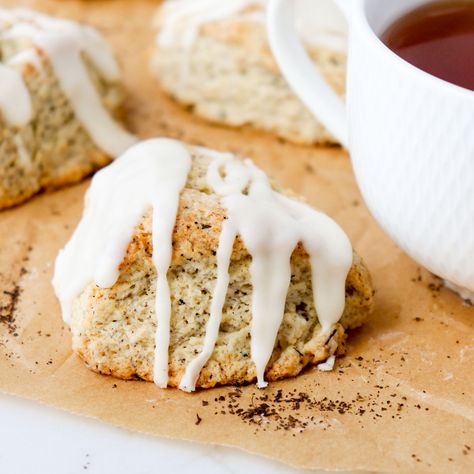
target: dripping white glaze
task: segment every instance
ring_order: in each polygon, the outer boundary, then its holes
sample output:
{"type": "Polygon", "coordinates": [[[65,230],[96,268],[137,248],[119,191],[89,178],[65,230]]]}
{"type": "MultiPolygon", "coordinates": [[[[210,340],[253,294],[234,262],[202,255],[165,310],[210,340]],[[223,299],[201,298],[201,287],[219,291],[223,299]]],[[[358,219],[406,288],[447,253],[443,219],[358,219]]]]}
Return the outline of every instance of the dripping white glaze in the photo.
{"type": "Polygon", "coordinates": [[[27,169],[31,168],[32,164],[31,157],[28,151],[27,150],[23,140],[20,134],[18,133],[14,136],[13,141],[17,149],[17,153],[21,163],[22,163],[24,168],[27,169]]]}
{"type": "Polygon", "coordinates": [[[0,109],[6,121],[13,126],[20,127],[28,123],[32,115],[32,104],[28,89],[24,83],[20,72],[14,68],[5,65],[0,63],[0,109]]]}
{"type": "Polygon", "coordinates": [[[218,249],[216,253],[217,261],[217,276],[216,285],[213,292],[209,319],[207,323],[203,347],[201,351],[187,366],[184,374],[180,382],[179,389],[186,391],[191,391],[195,390],[197,380],[201,371],[211,356],[218,338],[219,330],[222,317],[222,312],[229,283],[229,267],[234,241],[237,236],[236,230],[232,222],[227,219],[224,223],[222,229],[218,249]]]}
{"type": "Polygon", "coordinates": [[[337,343],[334,339],[330,339],[329,344],[329,357],[323,362],[317,365],[318,370],[323,371],[329,371],[333,370],[336,358],[335,354],[338,347],[337,343]]]}
{"type": "Polygon", "coordinates": [[[214,0],[169,0],[162,6],[164,18],[161,30],[157,38],[158,44],[162,47],[166,47],[178,42],[185,48],[189,48],[193,43],[201,26],[207,23],[225,18],[241,11],[247,7],[253,5],[265,5],[265,0],[226,0],[225,2],[214,0]]]}
{"type": "MultiPolygon", "coordinates": [[[[195,151],[213,158],[207,172],[208,186],[220,196],[228,217],[223,224],[217,252],[217,275],[202,350],[187,366],[180,384],[182,390],[193,391],[201,371],[214,351],[229,283],[229,267],[235,239],[240,236],[252,259],[250,270],[252,287],[251,355],[256,368],[258,387],[265,387],[264,371],[272,352],[284,313],[286,297],[291,278],[290,258],[295,248],[302,241],[310,257],[315,305],[323,333],[328,333],[342,315],[345,301],[345,281],[352,262],[352,248],[347,237],[337,224],[322,213],[273,191],[266,175],[249,160],[241,161],[230,155],[195,147],[195,151]]],[[[153,209],[153,261],[157,270],[156,299],[157,330],[155,339],[154,380],[161,387],[167,387],[171,304],[167,275],[171,260],[173,227],[175,223],[180,192],[184,188],[191,163],[191,153],[179,142],[167,139],[154,139],[135,145],[111,165],[95,175],[86,197],[84,214],[70,241],[57,257],[53,285],[61,303],[64,321],[70,322],[73,301],[92,282],[102,287],[112,287],[119,275],[118,268],[124,257],[135,227],[149,206],[153,209]]]]}
{"type": "MultiPolygon", "coordinates": [[[[135,227],[146,210],[155,205],[166,212],[166,204],[158,202],[162,194],[158,189],[164,180],[169,180],[175,188],[186,174],[190,163],[189,154],[184,146],[177,141],[162,139],[146,141],[132,147],[117,160],[94,176],[85,199],[85,206],[82,218],[72,237],[64,249],[60,252],[56,261],[53,285],[61,303],[63,317],[66,323],[70,323],[71,306],[74,299],[92,281],[103,288],[113,286],[119,275],[118,267],[124,256],[135,227]]],[[[162,238],[164,234],[153,235],[155,239],[162,238]]],[[[167,189],[170,184],[165,182],[167,189]]]]}
{"type": "Polygon", "coordinates": [[[43,66],[41,62],[41,58],[38,55],[37,51],[33,48],[29,48],[20,52],[16,54],[10,59],[7,62],[8,65],[14,65],[29,64],[33,66],[37,71],[43,71],[43,66]]]}
{"type": "Polygon", "coordinates": [[[239,234],[252,258],[250,270],[253,290],[252,297],[251,355],[256,367],[258,387],[265,387],[264,372],[273,350],[277,334],[283,317],[286,297],[291,277],[290,257],[298,243],[302,242],[310,256],[315,306],[323,331],[327,332],[342,315],[345,302],[345,281],[352,262],[352,249],[349,239],[336,223],[325,215],[300,202],[292,200],[273,190],[266,175],[249,160],[241,162],[227,156],[213,161],[208,171],[208,184],[218,194],[222,196],[222,202],[227,211],[229,222],[235,227],[234,234],[239,234]]]}
{"type": "Polygon", "coordinates": [[[331,371],[333,370],[336,358],[335,355],[330,355],[326,361],[317,365],[318,370],[323,371],[331,371]]]}
{"type": "Polygon", "coordinates": [[[10,93],[9,98],[4,100],[0,96],[0,111],[9,125],[21,127],[29,123],[33,116],[30,96],[22,77],[13,65],[25,63],[29,59],[37,69],[40,62],[34,52],[34,48],[39,48],[48,58],[64,93],[69,100],[76,116],[97,146],[107,154],[114,157],[126,150],[129,146],[136,142],[136,138],[124,130],[110,115],[103,105],[100,97],[92,82],[82,57],[85,52],[104,79],[111,81],[119,80],[119,69],[107,44],[97,31],[89,27],[80,25],[70,21],[57,19],[26,9],[14,9],[10,10],[0,9],[0,39],[9,40],[25,41],[33,46],[8,59],[8,63],[0,65],[0,82],[9,84],[15,94],[10,93]],[[17,107],[17,101],[21,101],[22,107],[17,107]],[[19,119],[14,115],[21,113],[19,119]],[[12,75],[16,74],[15,83],[12,75]],[[27,109],[26,103],[31,104],[27,109]]]}
{"type": "MultiPolygon", "coordinates": [[[[167,148],[155,150],[155,160],[161,164],[165,164],[159,172],[159,178],[155,182],[153,204],[152,238],[153,248],[153,260],[157,273],[156,298],[155,312],[157,320],[157,325],[155,341],[154,376],[155,383],[162,388],[166,388],[168,380],[168,355],[170,331],[171,306],[170,293],[167,277],[172,255],[172,235],[175,224],[181,190],[184,188],[191,165],[191,157],[189,152],[181,143],[174,141],[166,141],[156,140],[153,146],[161,147],[163,142],[167,144],[167,148]],[[163,157],[164,159],[158,161],[157,157],[163,157]]],[[[136,148],[140,151],[140,145],[136,148]]]]}
{"type": "MultiPolygon", "coordinates": [[[[160,26],[160,31],[157,37],[157,44],[163,48],[178,44],[185,49],[189,49],[193,44],[200,28],[208,23],[235,15],[238,15],[250,21],[264,22],[264,11],[266,4],[266,0],[167,0],[163,6],[158,19],[160,26]],[[255,11],[249,7],[255,7],[259,8],[255,11]]],[[[332,49],[345,51],[347,47],[347,25],[342,15],[337,9],[332,0],[297,0],[296,5],[297,26],[303,40],[311,45],[327,47],[332,49]]]]}

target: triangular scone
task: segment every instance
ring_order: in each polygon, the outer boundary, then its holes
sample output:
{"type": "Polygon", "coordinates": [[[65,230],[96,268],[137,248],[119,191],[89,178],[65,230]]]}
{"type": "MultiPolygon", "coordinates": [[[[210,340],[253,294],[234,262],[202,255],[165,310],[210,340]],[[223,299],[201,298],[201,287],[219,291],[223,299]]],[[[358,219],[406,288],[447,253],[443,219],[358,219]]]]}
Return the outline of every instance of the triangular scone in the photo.
{"type": "MultiPolygon", "coordinates": [[[[138,377],[150,381],[154,380],[155,333],[156,327],[155,306],[157,273],[152,258],[152,215],[150,210],[140,219],[119,268],[118,280],[109,288],[101,288],[91,281],[72,303],[70,321],[74,349],[94,371],[126,379],[138,377]]],[[[223,224],[229,218],[220,196],[210,190],[206,177],[210,163],[216,158],[216,153],[200,149],[191,149],[192,163],[186,184],[180,195],[178,211],[172,237],[173,247],[171,264],[168,273],[171,303],[168,386],[175,387],[179,385],[186,367],[201,351],[216,283],[217,267],[216,255],[223,224]]],[[[308,255],[302,245],[298,243],[291,257],[291,282],[287,295],[283,318],[270,360],[265,371],[265,380],[270,381],[298,375],[305,366],[322,362],[335,353],[340,354],[344,352],[345,331],[361,325],[370,314],[373,303],[373,292],[369,272],[356,254],[347,277],[345,307],[341,320],[322,332],[313,302],[311,266],[308,255]]],[[[256,371],[251,352],[250,326],[252,319],[252,301],[253,291],[250,272],[251,257],[239,236],[234,242],[229,271],[229,285],[224,304],[217,343],[207,363],[200,372],[196,387],[208,388],[216,385],[252,382],[256,379],[256,371]]],[[[57,264],[55,287],[61,274],[57,264]]]]}
{"type": "MultiPolygon", "coordinates": [[[[195,113],[211,121],[237,127],[248,125],[273,133],[285,139],[299,143],[334,143],[335,139],[294,94],[276,64],[269,47],[265,25],[265,0],[224,1],[220,0],[168,0],[160,5],[156,16],[157,36],[153,51],[152,69],[163,89],[183,104],[191,107],[195,113]]],[[[302,4],[298,12],[303,14],[298,21],[306,49],[326,80],[342,98],[345,93],[346,61],[346,38],[342,16],[329,0],[319,0],[302,4]]]]}
{"type": "Polygon", "coordinates": [[[121,120],[124,93],[118,68],[108,46],[98,31],[90,27],[23,8],[13,9],[0,9],[0,85],[7,93],[0,93],[0,209],[21,203],[44,189],[57,188],[77,181],[110,162],[111,158],[120,154],[136,140],[115,120],[121,120]]]}

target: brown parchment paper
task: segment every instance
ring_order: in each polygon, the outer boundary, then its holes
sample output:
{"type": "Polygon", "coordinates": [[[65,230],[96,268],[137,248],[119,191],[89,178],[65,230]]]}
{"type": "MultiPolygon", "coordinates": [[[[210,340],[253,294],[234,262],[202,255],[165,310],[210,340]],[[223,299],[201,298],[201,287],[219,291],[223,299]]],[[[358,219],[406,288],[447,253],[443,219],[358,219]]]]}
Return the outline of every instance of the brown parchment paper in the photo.
{"type": "Polygon", "coordinates": [[[188,395],[174,389],[160,390],[152,384],[138,381],[126,382],[91,373],[71,351],[68,328],[63,325],[50,282],[55,256],[70,236],[81,215],[83,195],[88,182],[37,198],[25,205],[0,214],[0,390],[149,434],[234,446],[305,468],[372,470],[386,472],[474,472],[474,413],[472,372],[474,359],[474,309],[440,286],[440,282],[409,259],[384,234],[370,216],[359,195],[347,155],[343,150],[293,146],[252,130],[237,131],[207,124],[178,106],[162,94],[148,72],[147,59],[153,38],[149,23],[157,2],[140,0],[78,1],[31,1],[0,1],[1,6],[26,5],[87,22],[101,29],[113,45],[121,61],[130,95],[128,106],[131,128],[142,137],[165,135],[249,156],[282,183],[305,195],[309,201],[334,217],[348,232],[356,248],[369,264],[377,290],[375,314],[367,325],[350,336],[347,356],[337,362],[336,370],[327,374],[313,369],[295,379],[272,384],[266,391],[253,386],[220,388],[188,395]]]}

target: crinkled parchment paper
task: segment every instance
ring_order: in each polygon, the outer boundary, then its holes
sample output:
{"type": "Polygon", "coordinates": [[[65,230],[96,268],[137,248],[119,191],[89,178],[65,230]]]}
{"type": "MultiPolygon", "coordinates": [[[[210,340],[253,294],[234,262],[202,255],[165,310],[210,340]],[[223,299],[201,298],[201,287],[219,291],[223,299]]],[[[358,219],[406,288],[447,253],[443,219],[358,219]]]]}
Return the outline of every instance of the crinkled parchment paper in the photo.
{"type": "Polygon", "coordinates": [[[135,381],[126,382],[91,373],[71,351],[69,329],[63,325],[50,283],[54,259],[80,219],[84,192],[88,183],[39,197],[25,205],[0,214],[0,390],[128,428],[152,434],[239,447],[295,465],[310,468],[375,470],[393,472],[474,472],[474,414],[472,369],[474,361],[474,309],[440,286],[440,282],[413,262],[387,238],[369,214],[359,195],[345,151],[293,146],[251,130],[237,131],[207,124],[188,113],[163,95],[148,73],[147,59],[154,35],[149,26],[156,2],[138,1],[37,1],[2,1],[2,5],[24,4],[91,23],[101,29],[116,49],[123,67],[129,94],[130,127],[142,137],[165,135],[252,157],[265,170],[335,218],[347,230],[358,252],[364,257],[371,270],[377,290],[376,311],[368,324],[350,336],[347,356],[337,362],[335,372],[308,371],[296,379],[273,384],[267,389],[229,387],[189,394],[171,389],[162,391],[150,383],[135,381]]]}

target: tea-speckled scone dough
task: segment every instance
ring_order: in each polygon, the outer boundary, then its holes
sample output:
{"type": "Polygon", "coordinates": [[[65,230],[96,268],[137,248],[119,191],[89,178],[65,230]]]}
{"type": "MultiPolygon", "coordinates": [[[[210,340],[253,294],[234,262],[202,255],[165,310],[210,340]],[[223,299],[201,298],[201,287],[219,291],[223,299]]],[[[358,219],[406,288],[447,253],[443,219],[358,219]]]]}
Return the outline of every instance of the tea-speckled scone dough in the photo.
{"type": "MultiPolygon", "coordinates": [[[[73,303],[71,326],[74,349],[94,371],[125,379],[136,378],[152,381],[156,322],[154,306],[155,300],[156,271],[152,259],[151,226],[151,213],[147,213],[137,227],[120,268],[120,277],[113,287],[105,290],[91,283],[73,303]]],[[[177,387],[187,365],[199,352],[202,347],[216,276],[216,253],[222,224],[227,215],[217,196],[207,188],[205,175],[209,158],[204,156],[195,157],[187,185],[181,194],[179,209],[173,236],[173,257],[168,277],[171,293],[172,309],[169,360],[169,386],[177,387]]],[[[346,283],[346,307],[340,323],[335,325],[331,333],[322,335],[313,303],[309,258],[300,244],[292,255],[292,277],[286,303],[285,313],[272,356],[266,370],[266,379],[270,381],[298,375],[305,366],[323,361],[337,348],[339,353],[344,352],[345,330],[362,325],[372,310],[373,294],[369,273],[359,257],[354,253],[354,262],[346,283]]],[[[250,331],[252,286],[249,273],[250,257],[242,242],[238,238],[234,245],[230,269],[230,280],[219,336],[214,352],[198,378],[197,387],[207,388],[222,384],[238,384],[255,381],[255,368],[250,355],[250,331]]]]}
{"type": "MultiPolygon", "coordinates": [[[[33,62],[25,61],[14,66],[21,74],[32,99],[33,117],[27,125],[20,127],[10,126],[0,114],[0,209],[19,204],[42,190],[54,188],[76,182],[110,162],[110,157],[98,148],[75,115],[71,105],[60,86],[47,55],[37,46],[25,40],[12,40],[0,37],[0,63],[6,63],[21,51],[34,49],[40,64],[39,70],[33,62]]],[[[84,57],[89,74],[105,108],[117,119],[123,118],[122,107],[124,100],[123,86],[119,83],[107,81],[99,73],[88,58],[84,57]]],[[[0,17],[0,34],[4,27],[0,17]]]]}
{"type": "MultiPolygon", "coordinates": [[[[328,144],[337,142],[320,122],[319,123],[290,89],[286,81],[282,76],[269,50],[264,23],[246,20],[241,14],[207,23],[200,28],[190,51],[178,44],[163,47],[155,45],[152,60],[152,68],[163,88],[180,102],[191,107],[199,115],[209,120],[232,126],[250,125],[273,133],[294,142],[306,144],[328,144]]],[[[343,51],[306,45],[308,52],[327,81],[340,96],[345,95],[346,56],[343,51]]],[[[163,17],[157,16],[158,28],[163,23],[163,17]]]]}

